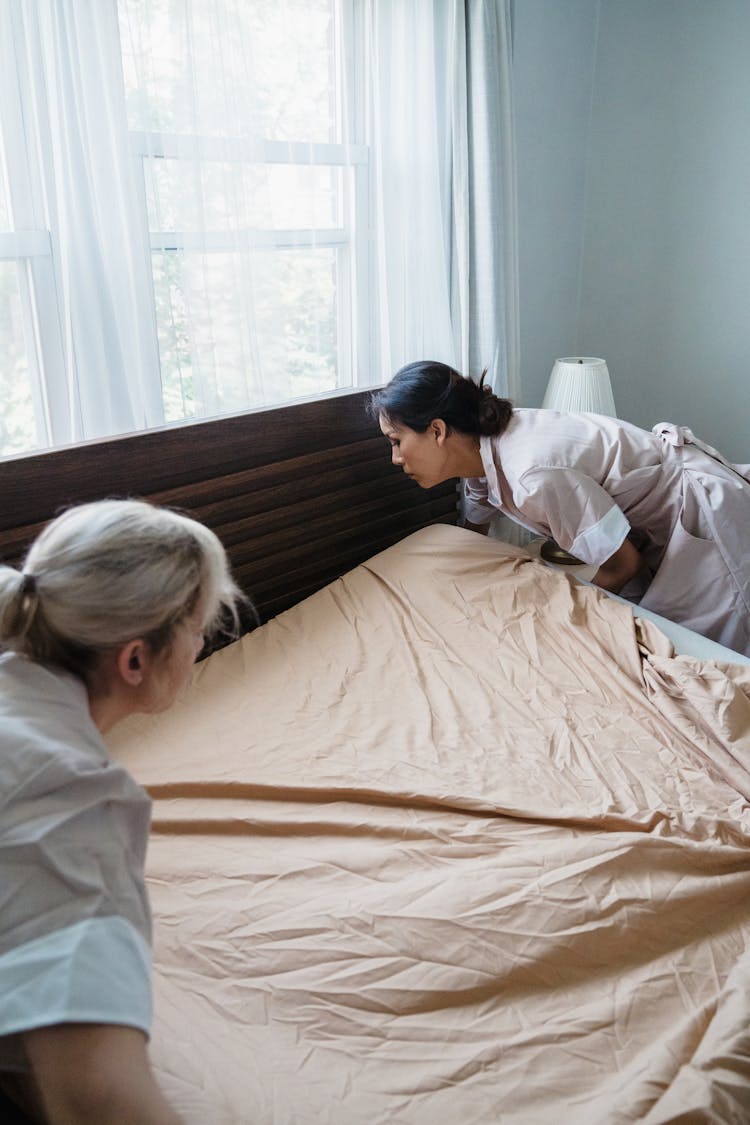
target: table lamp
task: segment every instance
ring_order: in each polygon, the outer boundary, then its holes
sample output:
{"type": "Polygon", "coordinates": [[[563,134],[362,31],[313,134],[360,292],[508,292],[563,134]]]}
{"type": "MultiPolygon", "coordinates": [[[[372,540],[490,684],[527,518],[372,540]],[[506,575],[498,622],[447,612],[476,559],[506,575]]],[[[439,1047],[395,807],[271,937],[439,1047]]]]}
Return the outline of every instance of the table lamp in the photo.
{"type": "Polygon", "coordinates": [[[543,408],[566,412],[591,412],[616,417],[615,404],[608,369],[604,359],[588,357],[569,357],[555,360],[542,404],[543,408]]]}
{"type": "MultiPolygon", "coordinates": [[[[615,405],[608,368],[604,359],[591,357],[569,357],[557,359],[554,363],[541,408],[567,412],[588,412],[616,416],[615,405]]],[[[557,545],[553,539],[547,539],[540,549],[540,556],[548,562],[568,565],[581,564],[581,561],[557,545]]]]}

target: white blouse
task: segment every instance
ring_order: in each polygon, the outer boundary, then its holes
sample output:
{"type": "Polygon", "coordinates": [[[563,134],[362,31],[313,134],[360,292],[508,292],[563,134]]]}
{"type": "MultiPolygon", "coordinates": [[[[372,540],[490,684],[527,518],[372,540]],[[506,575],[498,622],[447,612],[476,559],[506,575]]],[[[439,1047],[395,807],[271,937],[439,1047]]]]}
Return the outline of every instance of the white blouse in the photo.
{"type": "Polygon", "coordinates": [[[131,1025],[148,1033],[151,1021],[150,916],[143,871],[150,817],[150,799],[125,770],[113,763],[90,716],[85,685],[75,677],[50,670],[12,653],[0,655],[0,1022],[0,1069],[21,1069],[25,1067],[18,1032],[68,1021],[131,1025]]]}
{"type": "Polygon", "coordinates": [[[540,535],[551,536],[559,545],[590,565],[601,566],[630,535],[646,566],[645,582],[621,592],[654,611],[741,652],[750,653],[750,470],[745,466],[732,466],[718,452],[696,439],[690,430],[664,422],[648,432],[619,419],[584,413],[565,414],[547,410],[517,409],[503,435],[479,439],[485,477],[466,480],[464,490],[465,517],[474,524],[486,524],[498,510],[540,535]]]}

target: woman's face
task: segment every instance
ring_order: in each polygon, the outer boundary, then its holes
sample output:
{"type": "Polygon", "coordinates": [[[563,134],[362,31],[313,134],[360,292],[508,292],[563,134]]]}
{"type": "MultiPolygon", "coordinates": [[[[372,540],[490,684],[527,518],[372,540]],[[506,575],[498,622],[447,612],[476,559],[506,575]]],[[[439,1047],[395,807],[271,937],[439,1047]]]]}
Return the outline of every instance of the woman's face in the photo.
{"type": "Polygon", "coordinates": [[[87,686],[91,716],[100,731],[106,733],[123,718],[134,713],[156,714],[168,709],[190,677],[194,663],[204,643],[205,616],[204,605],[200,602],[173,630],[170,642],[166,647],[156,650],[144,638],[136,638],[103,653],[101,660],[88,679],[87,686]]]}
{"type": "Polygon", "coordinates": [[[440,435],[443,431],[434,429],[434,422],[422,434],[404,425],[396,423],[381,414],[379,420],[381,430],[391,445],[393,464],[401,468],[406,475],[413,479],[423,488],[431,488],[454,475],[448,468],[446,446],[440,435]]]}
{"type": "Polygon", "coordinates": [[[160,712],[169,708],[179,692],[189,679],[196,659],[204,644],[204,608],[200,601],[195,609],[176,626],[171,643],[164,651],[156,655],[151,672],[151,705],[148,709],[150,713],[160,712]]]}

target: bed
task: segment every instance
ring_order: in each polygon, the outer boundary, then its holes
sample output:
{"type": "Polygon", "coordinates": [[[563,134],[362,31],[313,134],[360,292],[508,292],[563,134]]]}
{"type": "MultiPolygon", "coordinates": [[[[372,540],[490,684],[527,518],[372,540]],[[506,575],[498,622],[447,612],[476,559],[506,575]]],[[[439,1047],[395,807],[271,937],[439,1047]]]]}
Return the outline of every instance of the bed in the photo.
{"type": "MultiPolygon", "coordinates": [[[[187,504],[224,533],[241,578],[256,594],[264,624],[198,663],[191,684],[168,715],[132,718],[110,734],[111,750],[148,789],[155,801],[147,871],[154,916],[155,1017],[151,1053],[160,1082],[188,1125],[412,1125],[675,1122],[743,1123],[750,1113],[750,662],[549,567],[517,548],[456,527],[454,486],[425,495],[395,476],[361,409],[362,396],[343,396],[328,425],[313,426],[317,447],[300,451],[297,428],[249,453],[239,435],[252,422],[238,419],[221,454],[199,426],[170,436],[173,451],[136,474],[134,492],[187,504]],[[318,459],[339,464],[346,503],[296,499],[300,478],[319,480],[318,459]],[[297,459],[287,483],[303,531],[248,486],[275,488],[297,459]],[[176,480],[189,450],[191,480],[176,480]],[[364,463],[364,496],[351,475],[364,463]]],[[[16,479],[36,482],[28,518],[0,526],[0,550],[17,551],[34,521],[51,515],[50,497],[110,493],[121,484],[72,470],[54,480],[47,454],[28,460],[16,479]]],[[[142,436],[101,443],[94,456],[112,474],[120,443],[145,442],[142,436]]],[[[331,408],[305,406],[311,426],[331,408]]]]}

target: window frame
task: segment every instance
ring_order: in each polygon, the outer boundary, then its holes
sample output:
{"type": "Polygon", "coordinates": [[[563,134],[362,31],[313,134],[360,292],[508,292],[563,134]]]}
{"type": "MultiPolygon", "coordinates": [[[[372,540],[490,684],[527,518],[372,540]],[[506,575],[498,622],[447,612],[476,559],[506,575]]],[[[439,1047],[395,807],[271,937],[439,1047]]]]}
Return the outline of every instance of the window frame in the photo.
{"type": "MultiPolygon", "coordinates": [[[[336,256],[336,338],[337,376],[335,389],[311,397],[324,397],[368,384],[357,379],[359,370],[373,370],[369,310],[372,272],[370,226],[370,149],[364,142],[363,66],[354,64],[359,52],[361,62],[363,40],[361,7],[333,0],[335,57],[338,68],[336,118],[340,142],[273,141],[262,137],[233,138],[229,148],[226,138],[207,135],[129,130],[130,151],[136,167],[142,223],[151,252],[177,252],[190,249],[210,253],[237,249],[238,241],[264,250],[319,248],[334,249],[336,256]],[[149,225],[145,161],[151,159],[185,159],[243,164],[331,167],[341,170],[340,226],[327,228],[272,230],[249,228],[231,234],[217,231],[152,230],[149,225]]],[[[150,301],[154,314],[153,332],[157,335],[155,293],[150,269],[150,301]]],[[[182,420],[187,424],[207,415],[198,413],[182,420]]],[[[283,401],[268,403],[268,409],[285,405],[283,401]]]]}
{"type": "MultiPolygon", "coordinates": [[[[333,249],[336,257],[336,388],[306,398],[324,398],[366,386],[373,380],[358,378],[358,373],[373,371],[371,289],[373,275],[370,200],[371,154],[364,140],[365,107],[362,56],[362,17],[360,5],[334,0],[335,64],[338,68],[336,117],[341,141],[325,143],[279,142],[262,139],[231,141],[238,163],[305,164],[341,169],[340,225],[327,229],[270,231],[251,228],[241,233],[254,247],[279,249],[315,247],[333,249]]],[[[24,114],[24,104],[34,105],[38,95],[27,61],[17,57],[19,74],[0,77],[0,92],[7,110],[2,136],[8,170],[8,196],[14,230],[0,233],[0,259],[17,262],[37,445],[19,455],[81,443],[72,439],[71,424],[79,409],[75,380],[68,386],[76,343],[63,331],[59,296],[64,265],[55,231],[53,185],[46,181],[52,172],[41,154],[50,150],[47,119],[43,114],[38,121],[24,114]]],[[[149,225],[145,160],[180,157],[191,144],[202,159],[227,159],[226,139],[128,130],[129,158],[134,162],[141,229],[133,232],[154,252],[195,248],[210,252],[237,248],[237,237],[219,232],[151,231],[149,225]]],[[[152,262],[147,271],[151,291],[145,294],[152,316],[147,329],[154,341],[161,371],[152,262]]],[[[210,415],[201,412],[159,425],[188,425],[210,415]]],[[[260,406],[248,405],[247,410],[275,409],[300,400],[291,399],[260,406]]],[[[8,17],[11,30],[17,30],[14,4],[8,17]]],[[[157,392],[164,408],[163,381],[157,392]]],[[[121,70],[111,81],[122,81],[121,70]]]]}
{"type": "MultiPolygon", "coordinates": [[[[131,152],[137,165],[142,220],[152,252],[192,250],[219,252],[236,249],[239,241],[258,248],[271,250],[323,248],[335,249],[337,262],[337,390],[356,386],[357,354],[362,345],[356,338],[356,326],[364,322],[363,310],[367,307],[367,297],[357,282],[358,273],[367,276],[366,263],[369,243],[366,218],[359,219],[369,180],[369,151],[365,145],[346,143],[277,142],[260,139],[232,140],[233,155],[228,155],[225,141],[206,136],[169,135],[165,133],[130,131],[131,152]],[[239,232],[172,230],[151,230],[148,220],[144,162],[148,159],[181,159],[192,149],[195,161],[212,160],[248,165],[258,164],[301,165],[336,168],[351,173],[355,185],[350,189],[347,175],[342,176],[341,225],[329,228],[269,230],[248,227],[239,232]]],[[[150,295],[155,309],[153,287],[150,295]]]]}
{"type": "MultiPolygon", "coordinates": [[[[69,407],[65,384],[65,362],[57,296],[59,249],[56,255],[52,226],[47,222],[45,199],[49,197],[49,185],[45,182],[46,170],[41,160],[36,175],[32,174],[29,146],[31,140],[40,147],[48,141],[24,113],[24,103],[33,98],[32,83],[27,67],[18,64],[17,83],[13,81],[12,68],[4,68],[0,81],[0,96],[5,112],[0,139],[0,158],[12,229],[0,233],[0,260],[16,262],[32,402],[38,450],[65,443],[69,438],[67,419],[69,407]]],[[[12,5],[5,14],[12,31],[19,31],[15,22],[15,10],[12,5]]]]}

